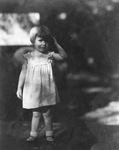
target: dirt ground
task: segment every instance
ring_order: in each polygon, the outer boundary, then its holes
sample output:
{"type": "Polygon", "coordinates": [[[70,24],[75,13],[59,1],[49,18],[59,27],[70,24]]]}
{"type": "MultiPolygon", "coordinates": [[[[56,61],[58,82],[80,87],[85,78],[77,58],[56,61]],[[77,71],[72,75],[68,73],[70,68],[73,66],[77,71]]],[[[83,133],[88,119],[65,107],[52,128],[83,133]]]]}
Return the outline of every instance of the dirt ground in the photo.
{"type": "MultiPolygon", "coordinates": [[[[30,120],[20,119],[22,120],[18,119],[11,121],[1,120],[0,123],[0,150],[54,150],[90,150],[93,144],[97,143],[97,139],[92,133],[87,125],[87,124],[83,118],[84,114],[93,109],[99,106],[98,103],[100,103],[100,105],[105,105],[105,104],[108,100],[105,99],[110,97],[110,92],[108,92],[109,87],[106,84],[100,85],[105,82],[100,82],[93,84],[96,81],[94,80],[92,84],[86,81],[80,82],[80,84],[71,85],[72,83],[70,82],[70,86],[66,86],[65,90],[60,90],[59,92],[61,100],[61,104],[57,106],[53,109],[53,117],[54,121],[53,125],[55,141],[50,143],[46,142],[45,137],[45,130],[43,120],[41,121],[39,129],[39,137],[35,142],[29,143],[26,142],[26,138],[29,136],[30,128],[30,120]],[[104,99],[106,100],[102,102],[97,99],[104,99]],[[91,94],[91,89],[96,89],[92,92],[91,94]],[[102,89],[106,90],[102,92],[102,89]]],[[[112,94],[114,92],[111,92],[111,96],[112,94]]]]}

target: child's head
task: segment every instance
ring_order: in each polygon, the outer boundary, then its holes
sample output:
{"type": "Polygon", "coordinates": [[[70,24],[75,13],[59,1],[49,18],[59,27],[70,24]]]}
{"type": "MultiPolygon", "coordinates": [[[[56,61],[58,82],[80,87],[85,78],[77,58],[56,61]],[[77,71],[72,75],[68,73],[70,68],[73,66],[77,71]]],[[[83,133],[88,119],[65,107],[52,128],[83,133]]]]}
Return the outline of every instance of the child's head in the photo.
{"type": "Polygon", "coordinates": [[[34,44],[36,37],[37,36],[43,39],[47,42],[49,42],[49,41],[51,37],[51,35],[49,29],[45,26],[41,25],[39,26],[35,26],[31,29],[30,34],[30,40],[32,44],[34,44]]]}

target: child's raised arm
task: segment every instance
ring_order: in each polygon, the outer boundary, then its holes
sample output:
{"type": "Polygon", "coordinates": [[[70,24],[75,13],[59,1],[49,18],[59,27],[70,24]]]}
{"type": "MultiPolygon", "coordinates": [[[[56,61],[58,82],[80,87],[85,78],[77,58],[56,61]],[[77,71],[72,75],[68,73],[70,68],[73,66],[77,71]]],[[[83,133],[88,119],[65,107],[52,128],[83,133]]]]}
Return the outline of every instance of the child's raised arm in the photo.
{"type": "Polygon", "coordinates": [[[20,74],[18,83],[17,92],[16,93],[18,98],[22,99],[22,92],[24,84],[26,72],[27,66],[27,62],[25,61],[22,67],[21,73],[20,74]]]}
{"type": "Polygon", "coordinates": [[[58,44],[57,40],[53,37],[54,39],[54,43],[58,51],[58,53],[56,53],[52,56],[57,60],[62,60],[67,58],[69,56],[67,54],[62,47],[58,44]]]}

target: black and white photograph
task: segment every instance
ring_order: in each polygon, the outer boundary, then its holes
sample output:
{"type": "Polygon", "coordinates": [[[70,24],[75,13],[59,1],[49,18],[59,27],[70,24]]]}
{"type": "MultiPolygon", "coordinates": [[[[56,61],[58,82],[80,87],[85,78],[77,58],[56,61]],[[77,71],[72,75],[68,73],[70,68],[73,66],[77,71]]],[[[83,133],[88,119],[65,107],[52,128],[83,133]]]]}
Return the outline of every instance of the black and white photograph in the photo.
{"type": "Polygon", "coordinates": [[[119,0],[0,0],[0,150],[119,150],[119,0]]]}

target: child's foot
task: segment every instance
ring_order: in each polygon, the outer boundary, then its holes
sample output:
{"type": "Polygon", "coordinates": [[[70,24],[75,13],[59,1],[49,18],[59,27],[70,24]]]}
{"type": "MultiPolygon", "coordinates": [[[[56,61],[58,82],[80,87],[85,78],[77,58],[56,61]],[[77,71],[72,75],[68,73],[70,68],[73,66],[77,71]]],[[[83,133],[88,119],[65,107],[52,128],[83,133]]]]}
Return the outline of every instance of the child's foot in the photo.
{"type": "Polygon", "coordinates": [[[54,137],[52,136],[47,136],[46,139],[47,142],[54,142],[54,137]]]}
{"type": "Polygon", "coordinates": [[[36,140],[38,138],[36,137],[31,136],[25,140],[28,142],[32,142],[36,140]]]}

